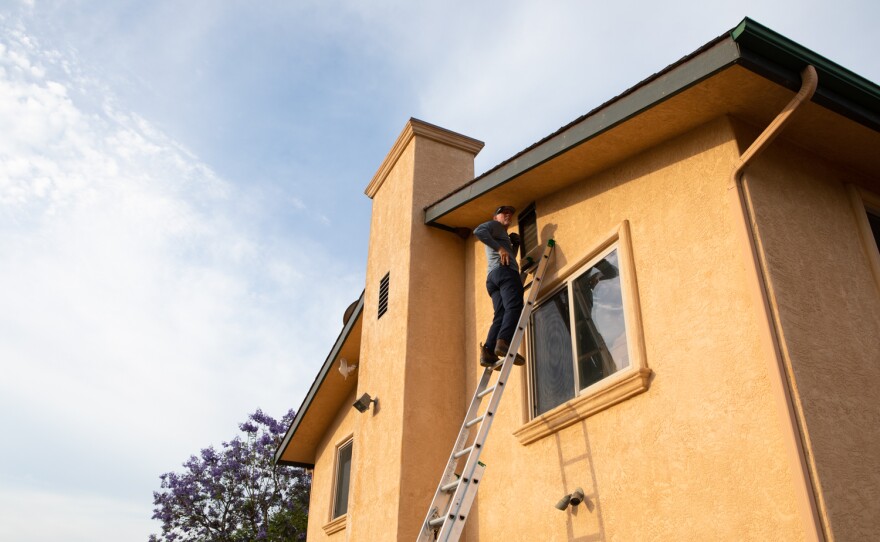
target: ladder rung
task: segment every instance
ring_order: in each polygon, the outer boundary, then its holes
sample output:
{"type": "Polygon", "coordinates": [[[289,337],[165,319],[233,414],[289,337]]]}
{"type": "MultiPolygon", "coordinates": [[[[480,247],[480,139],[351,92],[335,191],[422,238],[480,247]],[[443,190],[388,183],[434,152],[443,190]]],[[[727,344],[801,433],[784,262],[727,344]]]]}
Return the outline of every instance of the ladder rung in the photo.
{"type": "Polygon", "coordinates": [[[441,491],[446,492],[451,492],[455,490],[458,486],[460,482],[460,479],[456,479],[456,480],[440,487],[441,491]]]}
{"type": "Polygon", "coordinates": [[[454,458],[457,459],[466,455],[470,454],[470,452],[474,449],[474,445],[464,449],[454,454],[454,458]]]}
{"type": "Polygon", "coordinates": [[[469,428],[485,419],[485,414],[483,415],[478,417],[472,420],[468,421],[465,425],[465,427],[469,428]]]}
{"type": "Polygon", "coordinates": [[[495,390],[496,386],[492,386],[480,392],[477,396],[478,398],[482,398],[487,395],[491,393],[495,390]]]}
{"type": "Polygon", "coordinates": [[[429,526],[434,527],[440,526],[441,525],[446,521],[446,517],[444,516],[445,517],[441,517],[433,519],[428,522],[429,526]]]}

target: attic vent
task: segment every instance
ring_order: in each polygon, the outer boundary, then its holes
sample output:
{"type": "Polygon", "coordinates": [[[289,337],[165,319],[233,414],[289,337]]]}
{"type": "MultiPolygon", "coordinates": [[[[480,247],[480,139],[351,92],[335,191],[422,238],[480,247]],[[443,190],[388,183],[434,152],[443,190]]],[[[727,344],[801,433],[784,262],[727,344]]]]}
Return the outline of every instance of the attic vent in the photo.
{"type": "Polygon", "coordinates": [[[381,279],[379,289],[378,316],[377,318],[381,318],[388,308],[388,299],[390,275],[390,271],[381,279]]]}

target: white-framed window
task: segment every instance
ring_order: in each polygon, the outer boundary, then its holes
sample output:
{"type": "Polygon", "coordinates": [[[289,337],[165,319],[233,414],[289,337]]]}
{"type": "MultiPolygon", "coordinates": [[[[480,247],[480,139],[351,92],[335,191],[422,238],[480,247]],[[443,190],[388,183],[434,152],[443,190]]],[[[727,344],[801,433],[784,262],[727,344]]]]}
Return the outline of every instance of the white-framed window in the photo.
{"type": "MultiPolygon", "coordinates": [[[[580,260],[575,260],[546,281],[546,292],[541,293],[531,316],[528,340],[528,420],[515,434],[522,444],[528,444],[647,390],[652,372],[647,366],[638,290],[633,259],[629,221],[623,221],[580,260]]],[[[556,240],[563,247],[564,238],[556,240]]]]}
{"type": "Polygon", "coordinates": [[[330,519],[334,519],[346,515],[348,510],[348,504],[351,479],[351,470],[353,447],[353,439],[349,438],[337,447],[336,454],[336,465],[334,479],[333,505],[330,519]]]}
{"type": "Polygon", "coordinates": [[[575,397],[600,381],[630,366],[620,273],[619,250],[616,242],[575,272],[557,289],[543,298],[533,311],[530,329],[533,390],[533,415],[539,415],[575,397]]]}

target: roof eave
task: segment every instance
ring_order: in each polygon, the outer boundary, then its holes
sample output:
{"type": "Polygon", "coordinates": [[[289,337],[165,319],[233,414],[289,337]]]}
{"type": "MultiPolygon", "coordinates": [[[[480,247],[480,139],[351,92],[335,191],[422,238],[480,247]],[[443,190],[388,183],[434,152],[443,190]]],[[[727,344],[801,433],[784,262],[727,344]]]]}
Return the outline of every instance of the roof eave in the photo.
{"type": "Polygon", "coordinates": [[[344,326],[302,403],[284,437],[276,450],[274,457],[275,464],[289,465],[312,468],[313,464],[298,462],[293,462],[281,459],[294,435],[308,412],[311,404],[331,370],[343,346],[350,335],[362,313],[364,302],[364,294],[363,291],[353,311],[344,326]]]}
{"type": "Polygon", "coordinates": [[[874,130],[880,131],[880,86],[834,63],[754,21],[746,18],[733,30],[709,43],[661,72],[650,77],[629,90],[473,180],[453,193],[425,208],[425,224],[445,229],[455,229],[449,224],[443,224],[439,221],[449,213],[508,182],[688,89],[719,72],[737,64],[776,83],[796,91],[800,85],[800,71],[809,63],[818,69],[820,85],[812,101],[874,130]]]}

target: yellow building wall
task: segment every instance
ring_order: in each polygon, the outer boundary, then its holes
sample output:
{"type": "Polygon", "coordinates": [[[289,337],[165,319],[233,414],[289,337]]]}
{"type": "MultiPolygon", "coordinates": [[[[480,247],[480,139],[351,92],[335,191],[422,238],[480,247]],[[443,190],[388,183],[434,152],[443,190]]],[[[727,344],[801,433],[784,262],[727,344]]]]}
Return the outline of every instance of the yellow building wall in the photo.
{"type": "MultiPolygon", "coordinates": [[[[768,373],[767,352],[755,337],[763,324],[756,316],[739,254],[741,250],[727,190],[728,180],[739,151],[731,122],[719,119],[537,202],[538,227],[544,242],[550,233],[558,242],[548,281],[566,275],[623,221],[630,220],[635,270],[641,303],[647,365],[654,372],[649,390],[530,444],[522,445],[513,433],[527,421],[527,372],[515,369],[481,460],[488,465],[466,531],[467,540],[804,540],[805,533],[793,493],[799,477],[783,439],[773,385],[768,373]],[[579,486],[586,491],[588,502],[571,512],[559,512],[553,504],[579,486]]],[[[485,289],[485,258],[483,246],[472,238],[468,244],[466,288],[467,352],[476,352],[491,320],[492,307],[485,289]]],[[[474,355],[468,374],[468,395],[472,394],[479,372],[474,355]]]]}
{"type": "MultiPolygon", "coordinates": [[[[866,248],[859,239],[856,212],[849,200],[845,183],[855,181],[853,174],[781,142],[771,147],[746,174],[781,324],[784,356],[805,430],[806,449],[817,474],[816,485],[834,541],[875,540],[880,532],[880,294],[871,272],[866,248]]],[[[873,179],[873,185],[880,185],[880,179],[873,179]]]]}
{"type": "MultiPolygon", "coordinates": [[[[309,505],[308,536],[307,541],[312,542],[345,540],[344,528],[328,534],[324,529],[332,520],[335,480],[336,458],[337,448],[353,435],[356,411],[352,408],[343,408],[337,414],[317,448],[309,505]]],[[[346,407],[354,402],[356,398],[353,392],[344,403],[346,407]]],[[[353,450],[353,459],[358,456],[358,448],[355,442],[353,450]]],[[[351,501],[349,501],[349,511],[351,508],[351,501]]]]}
{"type": "Polygon", "coordinates": [[[357,394],[367,393],[379,399],[379,404],[355,419],[355,446],[364,451],[353,460],[351,506],[350,540],[394,540],[398,522],[399,486],[403,433],[404,408],[402,379],[406,368],[406,330],[407,292],[410,288],[408,247],[411,241],[412,175],[415,158],[415,147],[412,142],[404,150],[373,200],[366,277],[363,328],[357,394]],[[380,279],[390,272],[388,308],[383,318],[377,318],[380,279]]]}
{"type": "Polygon", "coordinates": [[[447,457],[463,415],[464,346],[463,289],[465,242],[453,234],[424,226],[424,207],[473,178],[473,153],[417,134],[405,147],[374,196],[367,270],[363,329],[358,386],[358,394],[366,392],[379,399],[379,405],[355,419],[355,449],[361,451],[354,460],[350,540],[398,540],[415,539],[447,457]],[[390,270],[389,307],[385,315],[377,319],[379,280],[390,270]]]}

